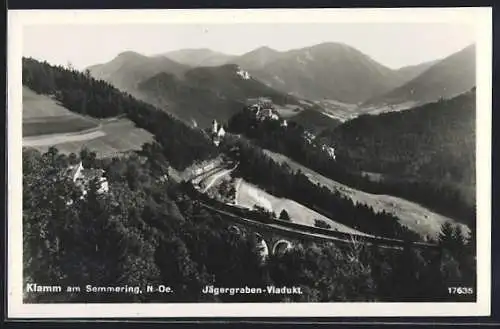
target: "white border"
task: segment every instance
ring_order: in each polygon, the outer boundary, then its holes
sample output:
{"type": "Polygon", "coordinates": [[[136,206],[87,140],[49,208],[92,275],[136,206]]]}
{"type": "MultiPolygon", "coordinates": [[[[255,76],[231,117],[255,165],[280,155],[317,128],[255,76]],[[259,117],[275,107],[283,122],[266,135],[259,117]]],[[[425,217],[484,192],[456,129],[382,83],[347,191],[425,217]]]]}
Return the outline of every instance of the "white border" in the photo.
{"type": "Polygon", "coordinates": [[[492,10],[488,7],[478,8],[419,8],[397,9],[276,9],[254,10],[137,10],[52,10],[8,11],[8,126],[9,138],[8,171],[8,246],[8,318],[63,318],[158,317],[268,317],[405,316],[490,316],[491,280],[491,178],[491,130],[492,46],[492,10]],[[477,196],[478,250],[477,254],[478,276],[477,303],[299,303],[171,304],[22,304],[22,297],[22,132],[22,96],[21,79],[22,33],[23,25],[44,24],[100,24],[167,23],[181,24],[203,23],[208,24],[266,23],[309,23],[328,22],[332,23],[401,22],[461,22],[475,26],[477,34],[476,52],[477,50],[477,196]]]}

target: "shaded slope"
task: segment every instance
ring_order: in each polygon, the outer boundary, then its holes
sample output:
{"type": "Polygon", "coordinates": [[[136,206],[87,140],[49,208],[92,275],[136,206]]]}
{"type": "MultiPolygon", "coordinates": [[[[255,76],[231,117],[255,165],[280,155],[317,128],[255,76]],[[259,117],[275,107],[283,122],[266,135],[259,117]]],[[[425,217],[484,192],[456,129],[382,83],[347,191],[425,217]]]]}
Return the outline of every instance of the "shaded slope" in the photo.
{"type": "Polygon", "coordinates": [[[163,109],[169,113],[186,122],[192,123],[194,119],[195,123],[202,127],[207,127],[213,119],[223,120],[229,117],[244,106],[243,102],[232,100],[213,92],[208,89],[202,89],[194,87],[171,74],[165,73],[160,73],[140,83],[137,91],[141,93],[141,98],[163,109]]]}
{"type": "Polygon", "coordinates": [[[451,55],[436,63],[412,80],[382,96],[370,100],[364,105],[396,104],[411,101],[422,103],[430,102],[443,98],[448,98],[453,97],[470,89],[476,85],[475,45],[471,45],[451,55]]]}
{"type": "Polygon", "coordinates": [[[388,91],[400,84],[400,78],[396,72],[380,64],[361,52],[347,45],[339,43],[324,43],[310,47],[282,52],[267,50],[265,56],[261,56],[263,51],[255,52],[253,61],[247,58],[253,53],[245,54],[246,59],[238,63],[256,77],[275,89],[296,94],[304,98],[315,99],[329,98],[349,103],[357,103],[388,91]],[[265,60],[259,60],[259,56],[265,58],[265,60]],[[254,63],[261,63],[260,67],[254,63]],[[244,63],[249,61],[252,65],[244,63]]]}
{"type": "Polygon", "coordinates": [[[237,57],[230,60],[229,63],[237,64],[242,67],[248,70],[253,71],[261,70],[269,63],[280,58],[283,54],[267,46],[263,46],[237,57]]]}
{"type": "Polygon", "coordinates": [[[419,180],[433,180],[438,184],[442,183],[456,186],[461,192],[468,204],[475,204],[475,89],[449,100],[443,100],[405,111],[388,113],[377,115],[363,115],[345,123],[331,131],[325,131],[321,136],[335,146],[339,160],[347,166],[364,171],[382,173],[387,175],[419,180]]]}
{"type": "Polygon", "coordinates": [[[332,129],[338,126],[342,123],[341,121],[328,116],[318,111],[314,110],[305,110],[290,118],[289,117],[289,121],[295,122],[299,124],[307,130],[313,133],[313,134],[317,134],[326,129],[332,129]]]}
{"type": "Polygon", "coordinates": [[[422,63],[415,65],[405,66],[400,68],[396,70],[396,72],[400,79],[399,83],[402,85],[412,80],[417,77],[431,67],[440,61],[441,59],[437,60],[435,60],[422,63]]]}
{"type": "Polygon", "coordinates": [[[218,67],[207,67],[197,68],[187,71],[182,79],[178,78],[174,74],[162,73],[158,74],[140,83],[138,88],[141,98],[162,108],[187,122],[196,121],[197,125],[204,127],[208,126],[214,118],[224,122],[235,113],[243,108],[247,102],[260,98],[265,98],[276,104],[282,105],[289,104],[301,105],[295,98],[277,91],[250,77],[246,78],[240,75],[241,71],[237,65],[226,65],[218,67]]]}
{"type": "Polygon", "coordinates": [[[166,72],[181,76],[189,67],[176,62],[166,57],[159,56],[155,57],[148,57],[135,52],[126,51],[120,54],[108,63],[95,65],[88,67],[89,72],[94,78],[104,80],[112,84],[118,88],[126,91],[133,92],[139,82],[161,72],[166,72]]]}

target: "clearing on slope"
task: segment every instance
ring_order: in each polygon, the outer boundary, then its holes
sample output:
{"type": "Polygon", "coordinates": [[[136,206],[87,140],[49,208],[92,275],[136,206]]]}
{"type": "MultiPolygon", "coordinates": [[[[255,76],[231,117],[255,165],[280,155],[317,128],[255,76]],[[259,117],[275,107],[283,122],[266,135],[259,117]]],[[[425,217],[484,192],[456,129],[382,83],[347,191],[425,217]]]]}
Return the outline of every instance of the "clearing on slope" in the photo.
{"type": "Polygon", "coordinates": [[[23,85],[23,109],[22,114],[23,122],[23,136],[32,136],[73,132],[78,132],[99,127],[98,120],[80,115],[70,111],[61,105],[55,100],[49,96],[38,94],[27,87],[23,85]]]}
{"type": "Polygon", "coordinates": [[[251,209],[255,206],[261,207],[279,216],[282,210],[286,210],[289,215],[291,222],[304,225],[314,226],[315,220],[320,220],[330,225],[332,230],[347,233],[362,235],[368,235],[347,226],[334,221],[329,218],[324,216],[317,212],[306,207],[301,204],[289,199],[276,197],[249,183],[241,179],[237,179],[236,184],[236,193],[235,202],[237,205],[251,209]]]}
{"type": "Polygon", "coordinates": [[[401,224],[416,232],[426,239],[430,238],[435,239],[441,231],[441,225],[445,222],[449,222],[460,225],[463,233],[468,234],[469,230],[466,225],[457,223],[452,219],[433,212],[426,208],[416,203],[401,198],[388,195],[382,195],[369,193],[352,188],[328,178],[304,166],[281,154],[267,150],[263,150],[267,155],[275,161],[279,163],[287,163],[293,171],[299,170],[308,177],[311,182],[322,185],[333,191],[338,191],[340,194],[349,198],[354,202],[367,205],[371,207],[377,212],[385,211],[400,219],[401,224]]]}
{"type": "Polygon", "coordinates": [[[139,150],[143,144],[153,140],[153,135],[143,129],[137,128],[130,120],[121,118],[99,119],[84,116],[70,111],[49,96],[38,94],[23,85],[23,147],[31,147],[45,153],[51,146],[55,146],[62,153],[78,153],[84,146],[96,153],[98,157],[107,157],[130,151],[139,150]]]}

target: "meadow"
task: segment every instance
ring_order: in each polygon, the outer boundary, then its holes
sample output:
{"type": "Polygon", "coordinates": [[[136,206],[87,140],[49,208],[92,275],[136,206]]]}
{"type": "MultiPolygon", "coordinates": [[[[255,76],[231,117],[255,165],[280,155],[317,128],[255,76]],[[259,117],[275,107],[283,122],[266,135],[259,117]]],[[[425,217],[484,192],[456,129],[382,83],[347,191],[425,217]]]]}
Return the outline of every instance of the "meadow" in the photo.
{"type": "Polygon", "coordinates": [[[62,154],[77,153],[84,147],[94,152],[99,158],[116,156],[129,151],[139,150],[144,143],[153,141],[153,136],[148,131],[136,127],[130,120],[122,118],[101,119],[101,120],[77,114],[65,108],[50,96],[37,94],[23,85],[23,146],[34,148],[45,153],[51,146],[55,146],[62,154]]]}
{"type": "MultiPolygon", "coordinates": [[[[302,165],[283,155],[268,150],[264,150],[266,154],[278,163],[286,162],[293,171],[300,170],[312,183],[322,185],[333,191],[337,191],[342,195],[348,197],[356,203],[368,205],[376,212],[380,212],[384,211],[391,214],[400,219],[401,223],[413,231],[419,233],[422,237],[436,239],[441,230],[441,225],[447,222],[457,223],[452,219],[438,214],[416,203],[395,196],[374,194],[355,189],[328,178],[302,165]]],[[[460,224],[463,234],[468,234],[469,230],[467,226],[460,224]]]]}
{"type": "Polygon", "coordinates": [[[284,209],[289,215],[291,222],[304,225],[313,226],[316,219],[323,221],[331,226],[330,230],[335,230],[340,232],[364,235],[366,234],[342,224],[336,222],[327,217],[326,217],[315,211],[306,207],[301,204],[289,199],[276,197],[268,193],[256,186],[247,182],[242,179],[236,179],[236,195],[235,200],[237,205],[251,209],[256,205],[276,214],[277,218],[284,209]]]}
{"type": "Polygon", "coordinates": [[[26,86],[23,86],[23,109],[22,113],[23,123],[23,137],[75,132],[79,132],[98,127],[100,123],[96,119],[80,115],[72,112],[64,107],[50,96],[37,94],[26,86]]]}

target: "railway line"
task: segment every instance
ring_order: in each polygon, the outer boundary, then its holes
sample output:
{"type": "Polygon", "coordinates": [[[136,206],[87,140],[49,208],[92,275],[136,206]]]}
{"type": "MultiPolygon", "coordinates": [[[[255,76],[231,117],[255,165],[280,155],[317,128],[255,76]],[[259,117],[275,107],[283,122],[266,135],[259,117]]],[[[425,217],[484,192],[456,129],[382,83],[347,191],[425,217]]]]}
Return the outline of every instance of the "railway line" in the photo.
{"type": "MultiPolygon", "coordinates": [[[[375,245],[382,248],[397,249],[403,249],[405,245],[409,245],[420,248],[425,248],[438,249],[439,245],[421,242],[413,242],[387,238],[365,235],[361,235],[346,233],[315,227],[289,222],[277,219],[266,218],[266,215],[259,216],[255,216],[253,211],[237,207],[214,200],[204,196],[198,199],[198,204],[209,211],[217,213],[237,223],[271,233],[283,234],[289,236],[291,235],[297,238],[304,239],[326,241],[347,244],[353,243],[353,240],[364,245],[375,245]]],[[[196,191],[195,194],[202,194],[196,191]]]]}
{"type": "Polygon", "coordinates": [[[438,249],[439,245],[423,242],[414,242],[376,236],[342,232],[285,221],[271,218],[266,214],[258,214],[251,210],[224,203],[209,197],[202,192],[195,189],[193,185],[197,184],[213,175],[218,175],[229,169],[223,166],[217,166],[195,177],[188,182],[190,194],[194,197],[200,205],[209,211],[217,213],[237,223],[264,231],[274,233],[288,235],[292,235],[297,238],[314,240],[327,241],[346,244],[351,244],[354,240],[359,243],[370,246],[375,245],[382,248],[397,249],[403,249],[405,245],[409,245],[420,248],[425,248],[438,249]]]}

